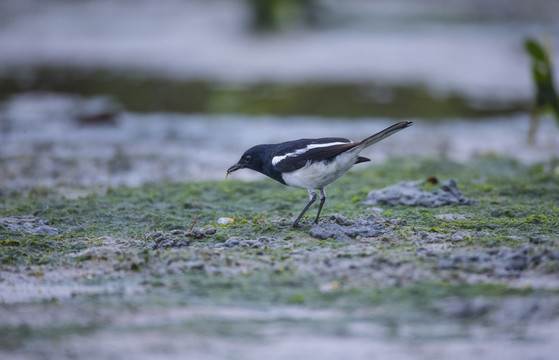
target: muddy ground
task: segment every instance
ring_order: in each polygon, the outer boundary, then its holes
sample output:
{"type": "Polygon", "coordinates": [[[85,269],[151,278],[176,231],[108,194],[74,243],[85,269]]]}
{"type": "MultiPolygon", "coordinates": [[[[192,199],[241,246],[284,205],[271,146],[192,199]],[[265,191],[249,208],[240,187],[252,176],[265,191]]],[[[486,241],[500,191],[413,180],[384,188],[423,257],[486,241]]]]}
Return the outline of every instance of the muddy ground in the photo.
{"type": "MultiPolygon", "coordinates": [[[[525,151],[504,154],[508,145],[488,155],[483,146],[498,147],[511,139],[487,143],[469,138],[479,149],[450,145],[457,158],[433,157],[435,143],[412,151],[396,136],[370,153],[386,160],[349,173],[327,190],[328,198],[320,225],[293,229],[289,226],[306,201],[306,193],[264,180],[222,180],[223,171],[252,139],[248,134],[227,142],[226,130],[244,124],[215,121],[178,123],[185,120],[162,114],[173,129],[193,129],[164,137],[146,127],[134,133],[126,130],[126,120],[92,128],[76,126],[71,117],[52,116],[52,122],[67,121],[67,132],[59,133],[40,118],[41,129],[30,126],[5,130],[2,160],[4,181],[0,206],[0,357],[12,359],[67,359],[155,358],[244,359],[336,358],[469,359],[476,357],[503,359],[553,359],[558,349],[555,339],[559,333],[559,247],[558,168],[553,137],[535,149],[526,148],[531,162],[518,161],[525,151]],[[414,181],[423,202],[427,193],[456,195],[455,202],[432,208],[425,202],[413,204],[407,187],[404,204],[388,205],[374,195],[403,180],[414,181]],[[216,129],[213,149],[222,149],[213,166],[205,168],[188,149],[202,155],[207,147],[183,139],[196,136],[196,127],[216,129]],[[179,182],[190,171],[160,174],[156,169],[173,168],[166,160],[171,151],[178,161],[204,170],[201,175],[215,180],[179,182]],[[97,165],[84,174],[60,160],[72,152],[76,164],[97,165]],[[439,183],[417,181],[435,176],[442,182],[452,179],[458,188],[446,193],[439,183]],[[150,164],[135,146],[162,157],[150,164]],[[126,155],[120,163],[113,151],[117,143],[126,155]],[[115,183],[108,163],[117,161],[115,183]],[[27,171],[20,168],[22,160],[29,160],[27,171]],[[146,183],[142,170],[154,175],[146,183]],[[384,157],[390,150],[402,157],[384,157]],[[17,141],[24,134],[30,142],[17,141]],[[50,140],[52,147],[38,146],[50,140]]],[[[464,123],[438,125],[418,123],[408,130],[426,134],[435,129],[447,128],[446,134],[458,133],[464,123]]],[[[276,121],[294,121],[314,129],[315,120],[273,119],[249,123],[257,129],[265,129],[276,121]]],[[[341,131],[348,125],[332,121],[327,128],[341,131]]],[[[522,143],[522,135],[495,124],[522,143]]],[[[384,122],[355,121],[357,128],[384,122]]],[[[29,105],[28,122],[36,116],[29,105]]]]}

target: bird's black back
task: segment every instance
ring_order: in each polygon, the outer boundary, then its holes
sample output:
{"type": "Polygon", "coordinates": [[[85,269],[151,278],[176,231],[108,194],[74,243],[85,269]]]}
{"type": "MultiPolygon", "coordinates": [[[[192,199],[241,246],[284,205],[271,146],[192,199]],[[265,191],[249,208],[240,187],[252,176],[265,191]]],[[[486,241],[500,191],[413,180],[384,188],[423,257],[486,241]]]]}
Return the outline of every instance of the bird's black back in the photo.
{"type": "MultiPolygon", "coordinates": [[[[291,172],[299,169],[305,166],[308,161],[330,161],[337,155],[354,147],[356,144],[345,138],[331,138],[305,139],[301,139],[275,144],[263,144],[252,147],[243,154],[243,159],[246,155],[250,155],[251,161],[246,167],[259,172],[285,184],[281,174],[285,172],[291,172]],[[309,145],[326,144],[330,143],[337,144],[331,146],[314,148],[304,151],[309,145]],[[274,158],[286,156],[280,161],[274,162],[274,158]],[[300,155],[297,151],[303,152],[300,155]]],[[[369,161],[365,158],[362,158],[356,162],[369,161]]]]}
{"type": "Polygon", "coordinates": [[[274,165],[275,169],[280,172],[291,172],[299,169],[305,166],[308,161],[323,161],[327,162],[332,160],[337,155],[354,147],[354,143],[347,139],[343,138],[321,138],[317,139],[300,139],[279,144],[274,156],[283,156],[289,154],[295,154],[292,156],[288,156],[274,165]],[[302,150],[306,148],[310,145],[325,144],[329,143],[338,143],[340,144],[324,147],[319,147],[307,150],[304,153],[296,154],[297,150],[302,150]]]}

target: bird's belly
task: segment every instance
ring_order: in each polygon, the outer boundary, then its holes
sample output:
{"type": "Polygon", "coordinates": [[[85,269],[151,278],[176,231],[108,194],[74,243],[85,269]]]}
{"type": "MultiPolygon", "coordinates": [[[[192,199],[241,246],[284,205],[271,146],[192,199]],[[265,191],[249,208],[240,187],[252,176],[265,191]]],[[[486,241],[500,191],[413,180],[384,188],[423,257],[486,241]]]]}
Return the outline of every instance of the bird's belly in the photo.
{"type": "Polygon", "coordinates": [[[317,188],[322,188],[336,180],[344,174],[354,165],[358,155],[351,152],[347,152],[338,156],[333,160],[329,162],[324,161],[316,162],[309,162],[302,168],[292,172],[282,174],[283,179],[286,184],[292,186],[306,189],[317,188]]]}

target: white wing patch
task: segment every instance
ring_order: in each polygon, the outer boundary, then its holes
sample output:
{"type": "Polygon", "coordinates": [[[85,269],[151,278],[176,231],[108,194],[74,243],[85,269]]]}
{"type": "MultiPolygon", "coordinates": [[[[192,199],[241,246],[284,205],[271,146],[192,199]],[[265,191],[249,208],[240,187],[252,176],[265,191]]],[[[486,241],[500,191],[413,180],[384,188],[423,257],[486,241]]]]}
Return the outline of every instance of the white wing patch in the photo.
{"type": "MultiPolygon", "coordinates": [[[[315,144],[309,144],[305,149],[304,148],[305,152],[311,149],[318,148],[333,146],[338,145],[347,144],[352,142],[333,142],[333,143],[315,144]]],[[[300,151],[299,149],[298,151],[300,151]]]]}
{"type": "Polygon", "coordinates": [[[345,144],[352,143],[350,142],[331,142],[333,143],[314,144],[310,144],[305,147],[306,148],[299,149],[294,152],[288,153],[284,155],[272,157],[272,164],[275,165],[282,161],[288,157],[304,154],[306,152],[312,149],[319,148],[327,147],[345,144]]]}

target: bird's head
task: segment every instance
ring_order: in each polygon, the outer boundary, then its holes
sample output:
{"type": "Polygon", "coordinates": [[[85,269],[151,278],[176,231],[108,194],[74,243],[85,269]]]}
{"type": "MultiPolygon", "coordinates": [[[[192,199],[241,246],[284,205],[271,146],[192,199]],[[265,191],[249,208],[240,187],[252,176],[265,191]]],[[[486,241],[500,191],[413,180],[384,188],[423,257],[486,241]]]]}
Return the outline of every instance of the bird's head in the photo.
{"type": "Polygon", "coordinates": [[[229,168],[227,171],[227,175],[237,170],[247,168],[255,171],[262,172],[263,163],[262,162],[262,157],[264,153],[264,150],[261,145],[257,145],[250,149],[245,152],[237,163],[229,168]]]}

